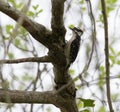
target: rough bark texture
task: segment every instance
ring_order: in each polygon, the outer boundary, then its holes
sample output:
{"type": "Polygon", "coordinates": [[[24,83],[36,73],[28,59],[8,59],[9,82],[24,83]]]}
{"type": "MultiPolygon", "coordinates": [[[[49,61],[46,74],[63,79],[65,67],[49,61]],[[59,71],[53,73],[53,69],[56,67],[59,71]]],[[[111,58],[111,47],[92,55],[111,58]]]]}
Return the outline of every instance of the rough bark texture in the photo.
{"type": "Polygon", "coordinates": [[[21,103],[36,103],[53,104],[59,108],[60,108],[62,112],[78,112],[75,99],[75,93],[76,91],[74,83],[71,78],[66,69],[66,58],[64,54],[65,42],[65,36],[66,30],[64,26],[63,18],[64,10],[64,4],[65,0],[51,0],[52,4],[52,16],[51,25],[52,31],[48,30],[46,27],[31,20],[27,17],[17,10],[16,10],[8,4],[2,1],[0,1],[0,11],[7,15],[16,21],[22,16],[23,17],[23,21],[21,25],[22,26],[32,35],[34,39],[46,46],[49,50],[47,59],[53,64],[53,69],[55,77],[56,89],[55,91],[48,92],[37,92],[17,91],[13,91],[0,89],[0,102],[4,102],[21,103]],[[69,83],[69,86],[68,86],[63,89],[60,88],[69,83]]]}

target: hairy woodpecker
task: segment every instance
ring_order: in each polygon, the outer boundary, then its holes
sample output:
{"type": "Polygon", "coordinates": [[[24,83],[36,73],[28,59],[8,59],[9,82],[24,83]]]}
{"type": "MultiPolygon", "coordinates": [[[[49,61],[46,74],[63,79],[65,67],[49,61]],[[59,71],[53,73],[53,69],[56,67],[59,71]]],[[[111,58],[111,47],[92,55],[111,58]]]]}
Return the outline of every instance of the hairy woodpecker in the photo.
{"type": "Polygon", "coordinates": [[[66,46],[65,52],[67,63],[67,69],[70,65],[70,64],[74,62],[77,56],[79,50],[81,38],[81,36],[83,33],[83,31],[82,30],[75,27],[74,28],[70,28],[72,31],[72,36],[70,40],[68,42],[66,46]]]}

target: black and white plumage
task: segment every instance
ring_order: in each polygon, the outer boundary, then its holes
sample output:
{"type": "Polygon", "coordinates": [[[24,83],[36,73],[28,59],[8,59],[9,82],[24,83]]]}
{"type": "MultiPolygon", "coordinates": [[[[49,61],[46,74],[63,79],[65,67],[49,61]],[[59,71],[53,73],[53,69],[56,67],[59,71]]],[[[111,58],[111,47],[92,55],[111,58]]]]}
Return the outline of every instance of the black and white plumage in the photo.
{"type": "Polygon", "coordinates": [[[66,46],[65,53],[67,61],[67,69],[70,65],[70,64],[74,62],[77,56],[79,50],[81,38],[81,36],[83,33],[83,31],[82,30],[75,27],[74,28],[70,28],[72,31],[72,36],[70,40],[68,42],[66,46]]]}

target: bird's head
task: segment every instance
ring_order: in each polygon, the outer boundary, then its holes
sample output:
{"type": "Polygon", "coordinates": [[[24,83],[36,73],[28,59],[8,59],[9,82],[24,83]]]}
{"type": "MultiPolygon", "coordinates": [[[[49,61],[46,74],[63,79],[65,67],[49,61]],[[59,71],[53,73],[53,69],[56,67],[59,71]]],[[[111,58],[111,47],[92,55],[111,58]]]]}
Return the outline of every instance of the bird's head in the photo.
{"type": "Polygon", "coordinates": [[[72,28],[70,28],[73,32],[74,33],[78,35],[79,36],[80,36],[84,33],[83,32],[81,29],[74,27],[72,28]]]}

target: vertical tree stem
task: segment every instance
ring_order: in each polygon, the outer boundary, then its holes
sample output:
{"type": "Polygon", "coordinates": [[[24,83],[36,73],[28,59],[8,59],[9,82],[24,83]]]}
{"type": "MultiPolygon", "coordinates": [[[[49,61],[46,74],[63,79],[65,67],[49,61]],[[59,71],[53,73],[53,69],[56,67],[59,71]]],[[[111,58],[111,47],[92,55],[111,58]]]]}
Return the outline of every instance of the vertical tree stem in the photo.
{"type": "Polygon", "coordinates": [[[110,83],[110,71],[109,56],[109,46],[108,31],[108,24],[106,10],[105,0],[101,0],[102,9],[104,24],[104,30],[105,34],[104,32],[105,38],[105,61],[106,75],[106,83],[107,97],[109,108],[110,112],[114,112],[111,99],[110,83]]]}

